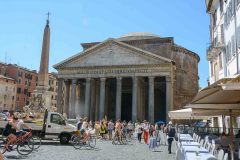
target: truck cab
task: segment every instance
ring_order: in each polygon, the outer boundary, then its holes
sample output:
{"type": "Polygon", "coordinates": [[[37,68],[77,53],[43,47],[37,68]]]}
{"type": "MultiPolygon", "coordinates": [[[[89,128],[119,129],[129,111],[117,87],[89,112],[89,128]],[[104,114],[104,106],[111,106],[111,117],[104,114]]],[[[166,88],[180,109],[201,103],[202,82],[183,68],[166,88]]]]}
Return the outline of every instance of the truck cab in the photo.
{"type": "Polygon", "coordinates": [[[55,112],[48,112],[46,111],[45,113],[43,127],[44,138],[47,139],[54,139],[59,138],[61,144],[67,144],[69,141],[73,132],[77,130],[77,128],[73,125],[68,123],[66,119],[64,118],[62,114],[55,112]]]}

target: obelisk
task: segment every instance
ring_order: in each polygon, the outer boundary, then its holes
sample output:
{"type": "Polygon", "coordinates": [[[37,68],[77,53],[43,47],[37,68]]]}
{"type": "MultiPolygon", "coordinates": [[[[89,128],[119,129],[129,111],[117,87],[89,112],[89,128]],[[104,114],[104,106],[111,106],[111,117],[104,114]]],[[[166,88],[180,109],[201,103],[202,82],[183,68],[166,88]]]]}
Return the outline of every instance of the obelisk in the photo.
{"type": "Polygon", "coordinates": [[[33,91],[32,96],[32,100],[30,105],[30,109],[34,111],[36,113],[43,113],[47,108],[50,112],[52,110],[51,101],[51,91],[49,91],[49,80],[48,76],[49,64],[49,60],[50,40],[50,35],[49,18],[49,14],[48,12],[48,17],[44,31],[42,46],[41,58],[39,71],[38,76],[38,80],[36,90],[33,91]]]}
{"type": "Polygon", "coordinates": [[[49,18],[49,14],[48,12],[48,17],[46,25],[44,31],[42,47],[41,58],[39,72],[38,77],[38,81],[37,90],[48,90],[49,86],[48,69],[49,71],[49,55],[50,39],[50,35],[49,18]]]}

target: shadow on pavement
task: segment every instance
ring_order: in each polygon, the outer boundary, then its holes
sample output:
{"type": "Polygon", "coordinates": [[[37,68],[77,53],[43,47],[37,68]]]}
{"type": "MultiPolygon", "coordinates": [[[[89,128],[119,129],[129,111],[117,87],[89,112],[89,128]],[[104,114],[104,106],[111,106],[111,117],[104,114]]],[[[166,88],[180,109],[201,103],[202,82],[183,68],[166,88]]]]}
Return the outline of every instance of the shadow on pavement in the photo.
{"type": "Polygon", "coordinates": [[[154,152],[164,152],[162,151],[151,151],[154,152]]]}
{"type": "Polygon", "coordinates": [[[15,155],[7,155],[3,157],[6,157],[8,159],[27,159],[28,157],[27,156],[15,155]]]}
{"type": "Polygon", "coordinates": [[[96,151],[100,151],[102,149],[97,148],[93,148],[83,147],[84,148],[76,149],[77,150],[83,150],[96,151]]]}

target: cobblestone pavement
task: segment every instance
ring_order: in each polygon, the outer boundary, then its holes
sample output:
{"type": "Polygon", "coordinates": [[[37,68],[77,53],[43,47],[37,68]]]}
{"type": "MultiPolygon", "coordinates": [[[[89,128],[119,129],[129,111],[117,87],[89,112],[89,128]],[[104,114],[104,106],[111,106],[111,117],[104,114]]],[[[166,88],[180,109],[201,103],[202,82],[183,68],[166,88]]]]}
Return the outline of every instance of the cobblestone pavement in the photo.
{"type": "Polygon", "coordinates": [[[97,144],[95,149],[82,148],[79,150],[74,149],[72,145],[64,145],[66,146],[61,145],[57,142],[50,142],[50,144],[44,144],[36,151],[25,157],[20,155],[15,151],[4,153],[5,160],[17,159],[38,160],[155,160],[159,159],[166,160],[175,160],[175,152],[176,148],[174,143],[173,145],[172,154],[168,154],[167,150],[167,146],[162,145],[157,148],[155,152],[149,150],[148,146],[142,143],[140,143],[134,140],[125,145],[112,145],[110,141],[97,140],[97,144]]]}

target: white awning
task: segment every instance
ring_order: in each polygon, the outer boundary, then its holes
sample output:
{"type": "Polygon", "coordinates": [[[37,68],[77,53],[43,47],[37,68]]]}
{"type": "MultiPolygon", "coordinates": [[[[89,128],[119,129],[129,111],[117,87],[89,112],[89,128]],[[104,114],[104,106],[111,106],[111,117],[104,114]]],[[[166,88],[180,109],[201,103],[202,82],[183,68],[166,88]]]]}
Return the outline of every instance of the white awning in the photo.
{"type": "Polygon", "coordinates": [[[170,118],[171,119],[209,119],[209,116],[204,116],[198,115],[198,109],[194,109],[194,110],[191,108],[187,108],[185,109],[184,109],[172,111],[169,112],[168,115],[170,118]]]}

